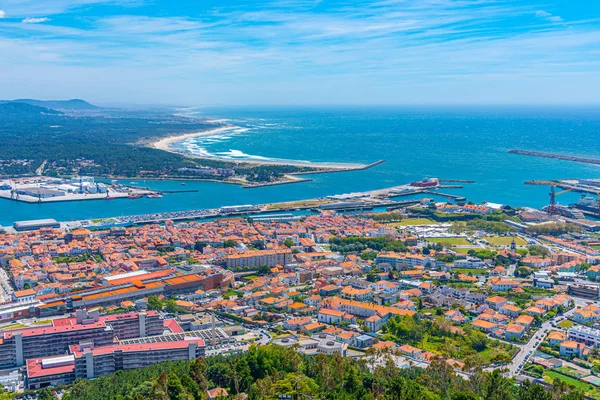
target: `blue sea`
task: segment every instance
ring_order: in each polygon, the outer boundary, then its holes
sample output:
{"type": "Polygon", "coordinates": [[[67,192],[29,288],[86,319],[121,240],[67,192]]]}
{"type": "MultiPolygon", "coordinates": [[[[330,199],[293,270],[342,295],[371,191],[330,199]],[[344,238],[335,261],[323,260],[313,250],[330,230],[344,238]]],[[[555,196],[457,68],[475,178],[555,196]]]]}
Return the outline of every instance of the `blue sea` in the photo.
{"type": "MultiPolygon", "coordinates": [[[[88,201],[48,204],[29,204],[0,200],[0,224],[8,225],[17,220],[52,218],[63,221],[68,220],[217,207],[227,205],[265,203],[318,197],[394,186],[429,177],[475,180],[474,184],[465,184],[463,189],[444,190],[477,202],[484,201],[521,206],[543,207],[548,201],[548,187],[523,185],[523,181],[535,179],[600,178],[600,166],[510,154],[508,150],[516,148],[600,158],[600,108],[565,107],[437,107],[205,107],[186,110],[187,114],[221,120],[238,128],[217,135],[198,137],[174,144],[177,149],[193,154],[206,154],[231,159],[283,159],[318,162],[369,163],[382,159],[387,162],[368,170],[343,173],[312,175],[313,182],[251,189],[244,189],[238,186],[207,182],[187,182],[184,189],[198,189],[198,193],[167,194],[161,199],[126,199],[110,201],[88,201]]],[[[179,182],[135,180],[124,183],[161,190],[183,189],[179,182]]],[[[578,194],[568,193],[558,197],[559,203],[566,204],[577,201],[578,194]]]]}

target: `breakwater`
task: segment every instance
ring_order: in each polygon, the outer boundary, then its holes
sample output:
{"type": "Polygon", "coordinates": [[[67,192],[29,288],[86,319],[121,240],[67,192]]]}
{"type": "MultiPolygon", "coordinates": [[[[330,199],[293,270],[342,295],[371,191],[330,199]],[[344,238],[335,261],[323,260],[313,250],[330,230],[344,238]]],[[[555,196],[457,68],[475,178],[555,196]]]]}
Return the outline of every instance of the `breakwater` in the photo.
{"type": "Polygon", "coordinates": [[[513,149],[508,151],[508,153],[515,154],[546,158],[562,160],[571,161],[590,164],[596,165],[600,165],[600,159],[567,155],[554,153],[550,153],[531,151],[525,150],[513,149]]]}

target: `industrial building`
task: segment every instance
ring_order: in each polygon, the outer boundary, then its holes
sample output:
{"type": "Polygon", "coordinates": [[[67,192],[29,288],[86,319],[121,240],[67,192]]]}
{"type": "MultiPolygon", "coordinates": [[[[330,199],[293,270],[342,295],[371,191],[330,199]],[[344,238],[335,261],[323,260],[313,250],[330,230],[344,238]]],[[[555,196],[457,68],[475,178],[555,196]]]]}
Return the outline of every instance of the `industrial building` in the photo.
{"type": "Polygon", "coordinates": [[[56,228],[56,229],[60,228],[60,223],[53,219],[38,219],[40,220],[35,220],[21,221],[15,222],[13,226],[16,231],[25,231],[38,230],[44,228],[56,228]]]}

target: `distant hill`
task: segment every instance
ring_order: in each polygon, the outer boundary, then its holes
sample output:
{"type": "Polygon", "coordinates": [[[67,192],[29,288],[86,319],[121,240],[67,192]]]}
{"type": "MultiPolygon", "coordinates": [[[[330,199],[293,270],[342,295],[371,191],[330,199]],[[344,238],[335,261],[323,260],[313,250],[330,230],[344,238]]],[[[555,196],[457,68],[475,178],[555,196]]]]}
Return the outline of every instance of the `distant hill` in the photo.
{"type": "Polygon", "coordinates": [[[0,102],[5,104],[12,102],[23,103],[28,104],[34,106],[42,107],[50,109],[59,110],[69,110],[73,111],[82,110],[93,110],[100,109],[100,107],[91,104],[85,101],[80,99],[62,100],[47,100],[25,99],[17,99],[12,101],[4,101],[0,102]]]}
{"type": "Polygon", "coordinates": [[[3,103],[0,104],[0,118],[5,120],[12,119],[21,119],[25,118],[29,119],[38,118],[42,118],[45,116],[59,116],[64,114],[62,112],[43,107],[15,101],[3,103]]]}

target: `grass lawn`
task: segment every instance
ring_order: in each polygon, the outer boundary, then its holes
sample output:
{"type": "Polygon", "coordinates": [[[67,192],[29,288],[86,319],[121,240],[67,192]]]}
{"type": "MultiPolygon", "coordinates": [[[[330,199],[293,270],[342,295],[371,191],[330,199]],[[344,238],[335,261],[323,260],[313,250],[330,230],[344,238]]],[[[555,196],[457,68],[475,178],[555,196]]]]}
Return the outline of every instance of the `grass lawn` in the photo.
{"type": "Polygon", "coordinates": [[[436,224],[436,222],[426,218],[406,218],[408,219],[404,219],[401,221],[388,224],[386,225],[395,226],[408,226],[423,225],[436,224]]]}
{"type": "Polygon", "coordinates": [[[452,237],[450,238],[427,238],[425,239],[429,242],[436,243],[447,243],[451,245],[472,245],[468,240],[462,237],[452,237]]]}
{"type": "MultiPolygon", "coordinates": [[[[490,245],[497,246],[508,246],[512,243],[513,237],[507,236],[506,237],[502,236],[493,236],[491,237],[486,237],[482,239],[484,239],[490,243],[490,245]]],[[[515,242],[517,246],[523,246],[527,245],[527,242],[523,239],[519,237],[514,237],[515,242]]]]}
{"type": "Polygon", "coordinates": [[[486,269],[464,268],[456,268],[452,271],[459,274],[463,274],[468,275],[470,272],[474,275],[485,275],[487,271],[486,269]]]}
{"type": "Polygon", "coordinates": [[[458,253],[465,254],[469,254],[467,253],[471,250],[476,250],[481,248],[477,248],[473,247],[475,248],[452,248],[452,250],[458,253]]]}
{"type": "Polygon", "coordinates": [[[34,325],[44,325],[51,324],[52,321],[48,319],[49,320],[41,320],[33,322],[34,325]]]}
{"type": "Polygon", "coordinates": [[[562,328],[567,329],[573,326],[575,324],[572,321],[568,320],[564,320],[557,324],[558,326],[562,328]]]}
{"type": "Polygon", "coordinates": [[[551,384],[554,379],[558,378],[562,381],[579,389],[580,389],[586,393],[594,391],[594,386],[583,381],[578,380],[554,371],[545,370],[544,375],[545,381],[551,384]]]}
{"type": "Polygon", "coordinates": [[[591,246],[593,249],[600,250],[600,246],[591,246]]]}

